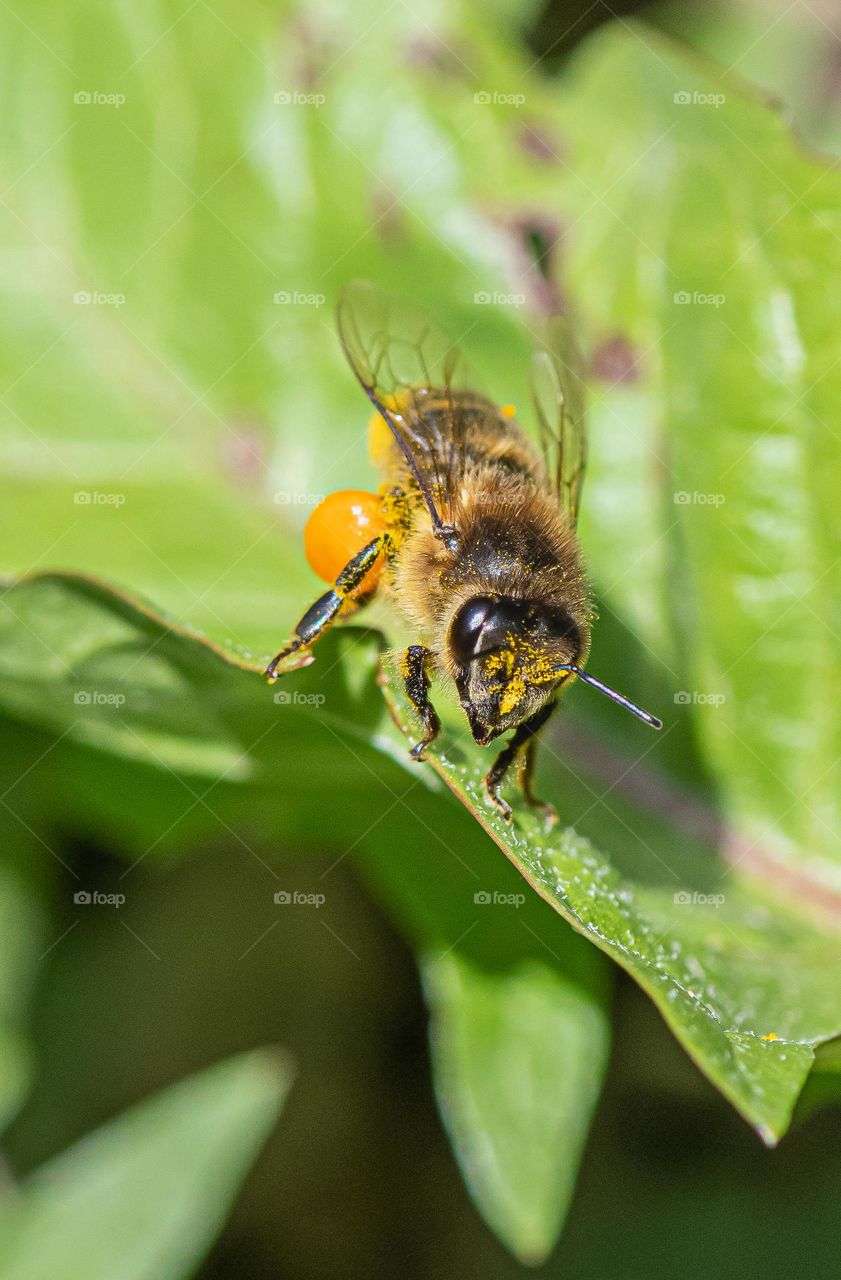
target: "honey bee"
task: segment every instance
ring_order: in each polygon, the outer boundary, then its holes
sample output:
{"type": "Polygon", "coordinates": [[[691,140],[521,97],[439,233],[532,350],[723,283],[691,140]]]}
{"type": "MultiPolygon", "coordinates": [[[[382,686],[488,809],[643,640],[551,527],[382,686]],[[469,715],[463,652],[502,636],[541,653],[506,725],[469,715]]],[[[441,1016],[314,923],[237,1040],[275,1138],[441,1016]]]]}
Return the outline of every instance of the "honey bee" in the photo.
{"type": "Polygon", "coordinates": [[[578,677],[658,730],[661,721],[583,670],[589,653],[593,608],[576,534],[586,455],[583,387],[567,322],[560,316],[549,322],[545,349],[534,355],[531,386],[541,436],[539,449],[516,422],[513,406],[500,406],[474,389],[455,345],[427,319],[366,282],[356,282],[343,291],[337,313],[339,335],[350,366],[376,410],[370,424],[370,451],[385,480],[376,494],[352,490],[332,495],[313,511],[304,534],[309,563],[331,586],[300,619],[291,642],[269,663],[265,674],[273,681],[281,664],[296,654],[295,667],[311,659],[309,648],[333,622],[363,606],[378,593],[387,593],[420,640],[402,653],[401,675],[423,732],[409,754],[418,762],[441,730],[430,696],[430,680],[437,672],[453,686],[476,744],[484,745],[513,730],[484,779],[488,800],[508,822],[513,811],[500,792],[510,769],[518,765],[524,799],[552,815],[534,796],[531,783],[537,736],[555,709],[560,692],[578,677]]]}

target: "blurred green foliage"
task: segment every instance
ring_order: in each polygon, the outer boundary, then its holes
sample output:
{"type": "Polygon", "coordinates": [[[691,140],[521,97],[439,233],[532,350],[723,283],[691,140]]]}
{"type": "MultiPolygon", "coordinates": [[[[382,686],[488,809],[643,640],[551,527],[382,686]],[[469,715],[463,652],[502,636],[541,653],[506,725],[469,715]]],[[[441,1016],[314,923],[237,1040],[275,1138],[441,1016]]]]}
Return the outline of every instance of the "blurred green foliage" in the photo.
{"type": "MultiPolygon", "coordinates": [[[[689,1252],[700,1233],[719,1231],[730,1274],[785,1275],[804,1248],[833,1239],[831,1176],[811,1200],[807,1152],[828,1158],[824,1134],[772,1167],[801,1177],[798,1227],[781,1237],[770,1164],[672,1048],[623,979],[618,1061],[579,1181],[579,1165],[607,1068],[611,956],[640,983],[705,1074],[770,1143],[784,1133],[818,1046],[841,1034],[838,967],[837,565],[839,176],[799,150],[765,102],[646,28],[619,21],[591,39],[555,82],[543,76],[516,29],[530,15],[468,5],[421,14],[401,5],[225,6],[174,0],[156,9],[46,3],[5,14],[2,58],[5,280],[1,314],[4,594],[0,622],[4,863],[1,889],[0,1108],[8,1121],[30,1097],[7,1139],[11,1175],[0,1221],[0,1277],[188,1276],[213,1238],[289,1087],[287,1063],[262,1051],[192,1074],[229,1055],[281,1040],[299,1067],[286,1118],[204,1275],[514,1275],[551,1254],[578,1184],[565,1250],[546,1263],[546,1275],[710,1274],[689,1252]],[[387,613],[324,639],[316,666],[269,690],[256,674],[318,588],[300,553],[299,528],[320,493],[371,481],[363,441],[367,412],[334,337],[330,305],[343,282],[361,274],[425,304],[463,344],[495,396],[526,404],[527,353],[545,313],[564,300],[575,310],[592,371],[592,456],[582,533],[601,599],[593,665],[670,721],[658,742],[579,689],[546,746],[541,783],[564,820],[551,840],[523,813],[509,831],[485,810],[478,783],[487,760],[450,721],[433,769],[415,769],[376,685],[381,636],[397,637],[387,613]],[[474,1205],[513,1258],[473,1218],[434,1125],[418,988],[405,946],[415,954],[428,1015],[432,1086],[474,1205]],[[767,1242],[746,1263],[744,1222],[767,1242]]],[[[804,1098],[803,1116],[837,1093],[831,1043],[804,1098]]],[[[698,40],[718,52],[735,38],[708,20],[698,40]]],[[[387,701],[411,737],[410,714],[395,683],[387,701]]]]}
{"type": "Polygon", "coordinates": [[[257,1052],[173,1086],[163,1097],[143,1104],[43,1167],[22,1190],[16,1204],[6,1206],[0,1260],[1,1273],[12,1280],[36,1280],[47,1275],[65,1280],[84,1274],[91,1280],[112,1280],[116,1275],[163,1280],[189,1273],[226,1215],[234,1188],[277,1115],[288,1081],[284,1064],[257,1052]]]}

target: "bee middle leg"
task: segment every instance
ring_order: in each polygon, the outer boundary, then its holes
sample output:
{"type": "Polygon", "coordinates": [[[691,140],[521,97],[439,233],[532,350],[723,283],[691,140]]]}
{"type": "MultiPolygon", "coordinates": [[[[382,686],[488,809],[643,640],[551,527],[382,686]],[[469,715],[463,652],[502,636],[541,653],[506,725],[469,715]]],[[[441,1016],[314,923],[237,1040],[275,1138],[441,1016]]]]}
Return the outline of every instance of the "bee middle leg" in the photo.
{"type": "Polygon", "coordinates": [[[295,628],[295,635],[291,642],[277,654],[267,666],[265,674],[271,682],[277,678],[277,667],[288,657],[300,650],[311,646],[319,637],[337,618],[342,608],[360,585],[380,554],[388,551],[391,543],[388,533],[383,533],[366,545],[352,558],[339,575],[333,587],[321,596],[306,612],[295,628]]]}
{"type": "Polygon", "coordinates": [[[489,798],[506,822],[512,821],[512,809],[499,792],[512,766],[516,763],[522,764],[521,785],[524,799],[529,806],[540,812],[547,821],[555,821],[557,816],[552,806],[541,801],[533,794],[532,779],[537,743],[536,736],[556,708],[553,702],[542,708],[532,717],[518,726],[512,737],[499,754],[484,780],[485,789],[489,798]]]}
{"type": "Polygon", "coordinates": [[[558,821],[558,816],[554,806],[548,802],[541,800],[535,793],[533,787],[533,777],[539,739],[533,734],[524,747],[523,760],[520,784],[526,804],[540,815],[549,827],[558,821]]]}
{"type": "Polygon", "coordinates": [[[422,762],[426,747],[435,740],[440,731],[440,722],[437,714],[429,699],[430,682],[428,672],[428,666],[433,655],[429,649],[419,645],[412,645],[406,649],[401,662],[401,670],[407,695],[421,717],[424,733],[423,738],[410,749],[411,759],[422,762]]]}

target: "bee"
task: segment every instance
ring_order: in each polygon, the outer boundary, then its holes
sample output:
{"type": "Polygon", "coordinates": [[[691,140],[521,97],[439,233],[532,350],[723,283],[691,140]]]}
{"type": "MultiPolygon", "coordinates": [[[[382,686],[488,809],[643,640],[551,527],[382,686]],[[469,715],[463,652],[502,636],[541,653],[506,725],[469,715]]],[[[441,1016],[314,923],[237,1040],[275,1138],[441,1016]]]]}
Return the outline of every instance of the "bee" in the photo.
{"type": "Polygon", "coordinates": [[[545,348],[533,356],[532,389],[539,430],[539,448],[519,426],[512,406],[501,406],[475,389],[456,346],[431,322],[369,283],[355,282],[340,297],[337,314],[339,336],[351,368],[374,407],[369,439],[371,456],[384,478],[378,493],[350,490],[331,495],[312,513],[304,535],[309,563],[331,586],[303,615],[291,640],[266,667],[270,681],[294,654],[296,667],[311,660],[310,648],[328,627],[383,593],[389,595],[419,640],[403,652],[400,667],[408,698],[417,714],[422,732],[409,754],[418,762],[441,729],[430,695],[431,679],[438,673],[454,688],[475,743],[483,746],[511,731],[483,780],[488,800],[508,822],[513,813],[501,790],[510,771],[518,766],[525,801],[551,814],[533,795],[532,780],[537,736],[554,711],[561,692],[578,678],[658,730],[661,721],[585,671],[594,611],[576,533],[586,461],[584,389],[569,328],[563,316],[550,320],[545,348]]]}

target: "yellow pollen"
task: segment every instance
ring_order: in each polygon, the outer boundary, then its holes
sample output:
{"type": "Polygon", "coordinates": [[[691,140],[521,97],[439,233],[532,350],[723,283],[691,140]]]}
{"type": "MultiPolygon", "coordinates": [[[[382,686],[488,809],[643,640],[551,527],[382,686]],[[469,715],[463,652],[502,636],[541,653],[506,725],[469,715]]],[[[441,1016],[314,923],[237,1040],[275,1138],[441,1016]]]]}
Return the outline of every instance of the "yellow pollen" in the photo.
{"type": "Polygon", "coordinates": [[[368,433],[368,448],[370,460],[374,466],[381,470],[387,470],[394,449],[394,441],[390,428],[380,413],[376,411],[369,420],[368,433]]]}
{"type": "Polygon", "coordinates": [[[522,638],[487,656],[485,663],[486,675],[500,675],[505,686],[500,697],[499,708],[501,714],[506,715],[513,711],[526,700],[529,688],[555,682],[557,678],[552,661],[543,649],[526,643],[522,638]],[[516,666],[518,655],[522,659],[520,667],[516,666]]]}
{"type": "Polygon", "coordinates": [[[499,710],[502,715],[507,715],[517,707],[524,699],[526,690],[526,683],[522,672],[519,672],[509,680],[499,702],[499,710]]]}
{"type": "Polygon", "coordinates": [[[506,418],[513,418],[516,414],[516,408],[514,405],[509,403],[501,406],[501,413],[506,418]]]}
{"type": "Polygon", "coordinates": [[[392,413],[399,413],[405,409],[410,402],[414,393],[411,387],[401,391],[392,393],[384,393],[378,397],[386,410],[392,413]]]}

